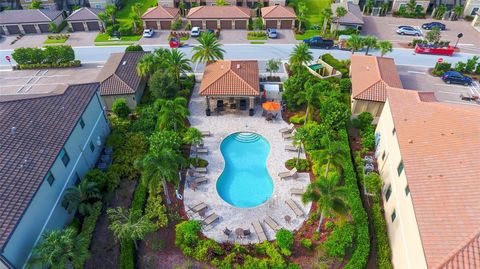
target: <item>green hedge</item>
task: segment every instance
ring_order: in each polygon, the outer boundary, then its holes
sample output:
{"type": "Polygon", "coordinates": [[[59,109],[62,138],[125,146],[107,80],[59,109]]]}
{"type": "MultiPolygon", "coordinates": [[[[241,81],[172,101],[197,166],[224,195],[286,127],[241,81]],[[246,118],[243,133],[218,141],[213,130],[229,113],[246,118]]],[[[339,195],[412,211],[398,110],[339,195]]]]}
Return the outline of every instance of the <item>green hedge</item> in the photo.
{"type": "Polygon", "coordinates": [[[336,69],[342,73],[342,77],[344,78],[348,78],[349,76],[349,70],[347,66],[346,62],[338,60],[332,56],[333,55],[326,53],[328,54],[323,54],[321,58],[322,60],[336,69]]]}
{"type": "Polygon", "coordinates": [[[377,258],[377,267],[380,269],[393,269],[393,266],[391,262],[391,250],[388,237],[387,230],[387,226],[386,221],[382,212],[378,197],[374,197],[374,202],[372,206],[372,213],[374,230],[376,238],[377,258]]]}
{"type": "MultiPolygon", "coordinates": [[[[87,249],[89,248],[96,225],[96,223],[98,219],[101,214],[102,207],[102,203],[103,202],[99,201],[93,205],[93,209],[90,215],[86,216],[84,219],[80,233],[79,232],[78,237],[83,237],[85,245],[83,246],[87,249]]],[[[83,266],[79,266],[79,268],[83,268],[83,266]]]]}
{"type": "Polygon", "coordinates": [[[77,67],[81,66],[81,64],[80,60],[74,60],[74,61],[66,63],[51,63],[31,64],[18,64],[17,67],[18,69],[23,70],[34,69],[53,68],[66,68],[77,67]]]}

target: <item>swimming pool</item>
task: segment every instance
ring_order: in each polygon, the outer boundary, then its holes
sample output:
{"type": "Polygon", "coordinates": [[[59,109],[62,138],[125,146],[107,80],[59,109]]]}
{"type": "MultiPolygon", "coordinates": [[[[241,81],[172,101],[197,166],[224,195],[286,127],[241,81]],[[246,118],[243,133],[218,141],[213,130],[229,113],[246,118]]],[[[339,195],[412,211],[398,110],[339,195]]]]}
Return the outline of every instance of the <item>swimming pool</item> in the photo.
{"type": "Polygon", "coordinates": [[[221,144],[220,148],[225,162],[225,167],[216,184],[217,191],[221,198],[229,204],[237,207],[246,208],[258,206],[268,200],[271,196],[273,192],[273,183],[271,178],[267,171],[266,162],[270,150],[270,146],[266,139],[256,133],[244,132],[232,134],[225,138],[221,144]]]}

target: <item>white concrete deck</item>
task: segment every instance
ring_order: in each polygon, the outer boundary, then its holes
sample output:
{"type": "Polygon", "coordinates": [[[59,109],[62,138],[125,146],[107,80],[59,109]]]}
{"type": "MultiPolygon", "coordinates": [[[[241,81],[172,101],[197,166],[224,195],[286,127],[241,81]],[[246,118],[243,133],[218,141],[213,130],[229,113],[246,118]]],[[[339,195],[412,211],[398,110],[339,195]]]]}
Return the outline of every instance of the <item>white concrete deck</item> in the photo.
{"type": "MultiPolygon", "coordinates": [[[[262,107],[257,107],[255,117],[248,116],[248,111],[241,114],[236,114],[225,112],[220,116],[213,113],[209,118],[205,114],[205,98],[198,95],[198,84],[193,94],[189,107],[191,115],[189,119],[192,126],[202,131],[210,131],[212,135],[204,138],[204,144],[210,153],[199,156],[209,161],[207,177],[209,181],[205,184],[199,185],[196,192],[185,186],[184,201],[186,210],[202,201],[209,206],[205,216],[215,213],[220,216],[219,220],[213,224],[213,228],[203,231],[206,236],[219,242],[232,241],[243,244],[259,242],[251,223],[256,220],[260,221],[268,240],[275,240],[275,233],[264,221],[266,215],[270,216],[281,226],[290,230],[296,230],[301,226],[310,211],[311,203],[303,205],[299,195],[290,195],[290,188],[306,188],[310,181],[309,174],[300,172],[297,180],[292,179],[280,180],[277,173],[287,171],[284,165],[285,161],[297,156],[297,152],[288,152],[284,150],[286,144],[291,144],[291,140],[284,140],[278,129],[287,127],[287,123],[280,118],[269,124],[261,117],[262,107]],[[274,183],[274,191],[271,198],[263,204],[253,208],[237,208],[224,201],[217,192],[216,183],[224,168],[224,160],[220,150],[220,145],[224,138],[233,133],[241,131],[255,132],[263,136],[270,144],[270,151],[267,161],[267,169],[274,183]],[[298,218],[285,202],[288,199],[293,199],[302,209],[305,213],[304,217],[298,218]],[[237,239],[234,233],[236,228],[250,229],[252,234],[247,238],[237,239]],[[234,232],[228,239],[223,231],[226,227],[234,232]],[[285,218],[288,214],[291,218],[290,224],[286,223],[285,218]]],[[[196,214],[193,219],[201,220],[202,218],[196,214]]]]}

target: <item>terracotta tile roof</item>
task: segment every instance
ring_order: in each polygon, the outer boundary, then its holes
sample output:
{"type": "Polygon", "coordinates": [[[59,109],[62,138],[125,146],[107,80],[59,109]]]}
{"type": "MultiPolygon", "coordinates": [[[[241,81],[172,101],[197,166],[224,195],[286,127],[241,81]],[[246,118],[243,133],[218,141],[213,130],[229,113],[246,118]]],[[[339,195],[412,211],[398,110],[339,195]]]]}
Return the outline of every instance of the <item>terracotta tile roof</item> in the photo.
{"type": "Polygon", "coordinates": [[[178,8],[164,7],[160,6],[156,6],[156,7],[149,8],[141,17],[143,19],[172,19],[176,18],[179,14],[179,10],[178,8]]]}
{"type": "Polygon", "coordinates": [[[26,10],[5,10],[0,13],[0,24],[12,24],[35,23],[49,23],[56,19],[57,17],[62,15],[62,11],[49,10],[43,9],[28,9],[26,10]]]}
{"type": "Polygon", "coordinates": [[[95,20],[99,20],[98,14],[105,11],[102,9],[91,8],[85,7],[81,7],[83,8],[78,9],[73,12],[68,16],[66,20],[69,21],[82,21],[95,20]]]}
{"type": "Polygon", "coordinates": [[[265,19],[275,19],[279,18],[284,19],[282,18],[292,19],[296,19],[296,14],[293,8],[279,5],[274,5],[276,6],[271,6],[262,8],[261,11],[262,17],[265,19]]]}
{"type": "Polygon", "coordinates": [[[478,148],[480,144],[480,107],[465,105],[436,102],[424,102],[416,91],[389,88],[387,93],[402,158],[424,252],[428,268],[480,268],[480,243],[478,237],[480,230],[480,205],[479,201],[480,179],[480,152],[478,148]],[[456,263],[458,264],[446,267],[446,263],[456,263]]]}
{"type": "Polygon", "coordinates": [[[187,15],[187,19],[249,19],[251,16],[249,8],[234,6],[201,6],[197,7],[191,8],[187,15]]]}
{"type": "Polygon", "coordinates": [[[260,95],[259,86],[258,62],[256,60],[248,61],[234,61],[222,60],[211,63],[206,66],[200,87],[200,95],[229,96],[256,96],[260,95]]]}
{"type": "Polygon", "coordinates": [[[121,53],[112,53],[97,77],[97,79],[100,83],[100,95],[114,95],[133,94],[137,91],[139,86],[145,81],[137,74],[137,65],[139,61],[147,52],[123,52],[121,53]]]}
{"type": "Polygon", "coordinates": [[[24,99],[10,100],[0,100],[0,197],[0,250],[4,247],[9,238],[48,172],[88,104],[90,103],[99,86],[98,82],[89,84],[71,85],[63,93],[47,94],[37,97],[24,96],[24,99]]]}
{"type": "Polygon", "coordinates": [[[395,64],[394,59],[390,58],[371,56],[353,54],[351,58],[350,71],[352,83],[352,98],[357,99],[371,101],[382,102],[386,102],[386,88],[389,87],[403,88],[403,86],[397,71],[395,64]]]}
{"type": "Polygon", "coordinates": [[[347,14],[344,16],[340,18],[340,24],[348,24],[363,25],[364,23],[362,11],[361,11],[359,6],[352,3],[347,2],[343,2],[341,3],[332,3],[331,7],[333,14],[333,21],[336,22],[337,20],[335,13],[336,15],[336,9],[339,7],[343,7],[347,10],[347,14]]]}

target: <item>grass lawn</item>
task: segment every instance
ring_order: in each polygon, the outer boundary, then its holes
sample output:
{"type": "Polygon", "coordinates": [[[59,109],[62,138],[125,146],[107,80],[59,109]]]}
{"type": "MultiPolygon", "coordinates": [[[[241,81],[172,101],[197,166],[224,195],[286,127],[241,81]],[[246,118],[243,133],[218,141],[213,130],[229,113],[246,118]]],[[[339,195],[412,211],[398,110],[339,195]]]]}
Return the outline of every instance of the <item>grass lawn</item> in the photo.
{"type": "Polygon", "coordinates": [[[307,8],[306,16],[307,22],[307,26],[311,26],[316,24],[320,26],[321,22],[321,18],[320,14],[321,10],[330,5],[331,1],[329,0],[306,0],[302,1],[306,4],[307,8]]]}
{"type": "Polygon", "coordinates": [[[264,44],[267,42],[255,41],[253,41],[249,43],[253,44],[264,44]]]}
{"type": "Polygon", "coordinates": [[[46,39],[44,42],[44,44],[59,44],[64,43],[66,42],[68,38],[64,38],[66,39],[46,39]]]}
{"type": "Polygon", "coordinates": [[[247,40],[267,40],[267,37],[265,36],[257,37],[251,36],[247,36],[247,40]]]}
{"type": "Polygon", "coordinates": [[[306,30],[304,34],[295,34],[295,39],[298,40],[302,40],[316,36],[319,36],[321,32],[321,30],[306,30]]]}
{"type": "Polygon", "coordinates": [[[109,40],[109,38],[108,34],[104,34],[100,33],[96,36],[95,41],[96,42],[110,42],[129,41],[137,41],[141,39],[141,35],[127,36],[121,36],[121,40],[109,40]]]}
{"type": "Polygon", "coordinates": [[[124,7],[120,10],[117,11],[116,16],[116,21],[118,21],[120,25],[128,24],[130,21],[129,16],[131,12],[131,8],[134,4],[138,2],[143,3],[143,4],[140,9],[140,14],[143,14],[148,8],[156,6],[157,2],[157,0],[144,0],[140,1],[136,0],[126,0],[125,3],[124,7]]]}
{"type": "Polygon", "coordinates": [[[135,44],[132,42],[119,42],[117,43],[109,43],[99,44],[95,44],[95,46],[127,46],[135,44]]]}

